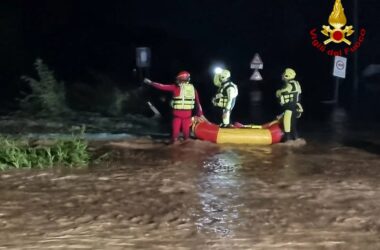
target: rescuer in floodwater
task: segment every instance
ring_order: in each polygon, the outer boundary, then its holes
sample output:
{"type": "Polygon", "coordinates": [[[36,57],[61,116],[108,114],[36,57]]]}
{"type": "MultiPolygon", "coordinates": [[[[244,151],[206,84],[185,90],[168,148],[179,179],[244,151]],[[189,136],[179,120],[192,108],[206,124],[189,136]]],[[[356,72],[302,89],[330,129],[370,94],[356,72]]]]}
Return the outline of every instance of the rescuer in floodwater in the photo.
{"type": "Polygon", "coordinates": [[[276,96],[283,110],[282,118],[284,133],[285,131],[284,141],[295,140],[299,138],[297,128],[297,120],[301,115],[303,111],[302,106],[300,102],[302,90],[299,81],[295,80],[296,74],[295,70],[290,68],[286,68],[282,75],[282,80],[284,83],[282,88],[276,91],[276,96]]]}
{"type": "Polygon", "coordinates": [[[233,127],[230,123],[230,118],[233,107],[234,108],[237,96],[238,96],[238,89],[237,85],[230,80],[231,76],[230,70],[217,68],[214,73],[214,80],[213,78],[214,85],[218,87],[217,93],[212,100],[213,105],[217,107],[222,108],[223,112],[222,118],[222,122],[219,127],[233,127]]]}
{"type": "Polygon", "coordinates": [[[197,112],[197,116],[201,117],[202,121],[207,119],[203,116],[202,108],[199,99],[198,94],[195,88],[191,82],[190,84],[190,73],[186,71],[182,71],[177,74],[176,80],[176,84],[164,84],[153,82],[145,77],[144,82],[145,83],[152,86],[160,90],[165,91],[172,92],[172,97],[171,106],[173,111],[172,128],[172,143],[176,143],[179,138],[180,132],[182,132],[184,140],[187,140],[190,136],[190,128],[192,121],[192,111],[196,108],[197,112]]]}

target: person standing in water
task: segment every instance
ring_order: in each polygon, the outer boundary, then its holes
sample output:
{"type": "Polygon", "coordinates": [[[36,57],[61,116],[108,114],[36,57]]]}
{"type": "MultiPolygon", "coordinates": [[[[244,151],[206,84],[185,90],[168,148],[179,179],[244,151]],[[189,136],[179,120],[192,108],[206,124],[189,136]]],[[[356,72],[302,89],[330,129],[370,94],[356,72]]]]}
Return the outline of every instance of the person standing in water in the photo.
{"type": "Polygon", "coordinates": [[[172,143],[178,142],[180,134],[182,131],[184,141],[190,138],[190,128],[192,121],[192,113],[195,108],[197,112],[196,115],[200,117],[205,120],[197,91],[192,83],[190,83],[190,73],[186,71],[180,71],[177,76],[175,84],[163,84],[151,81],[150,79],[145,78],[143,82],[157,89],[164,91],[172,92],[172,98],[171,102],[172,112],[173,117],[172,120],[172,128],[171,139],[172,143]]]}
{"type": "Polygon", "coordinates": [[[302,92],[300,83],[296,79],[295,81],[296,73],[292,68],[286,68],[282,75],[283,84],[282,88],[276,91],[276,96],[283,111],[282,118],[283,127],[285,134],[284,138],[284,142],[292,140],[295,140],[299,138],[297,128],[297,121],[300,117],[303,111],[302,106],[300,102],[302,92]]]}
{"type": "Polygon", "coordinates": [[[213,105],[217,107],[222,108],[223,112],[222,118],[222,122],[219,127],[232,127],[230,119],[231,113],[235,105],[236,99],[238,95],[238,89],[237,85],[233,83],[230,79],[231,75],[230,71],[226,69],[218,69],[218,67],[215,71],[214,80],[213,78],[214,85],[218,87],[218,90],[215,96],[212,100],[213,105]]]}

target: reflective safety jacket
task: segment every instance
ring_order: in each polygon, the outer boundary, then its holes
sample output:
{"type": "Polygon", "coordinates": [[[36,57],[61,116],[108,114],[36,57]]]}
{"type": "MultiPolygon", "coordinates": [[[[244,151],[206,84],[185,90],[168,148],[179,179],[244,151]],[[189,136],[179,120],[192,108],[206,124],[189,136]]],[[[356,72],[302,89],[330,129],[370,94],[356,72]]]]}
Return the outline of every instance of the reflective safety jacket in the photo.
{"type": "Polygon", "coordinates": [[[298,103],[300,100],[300,96],[302,92],[301,87],[298,81],[294,80],[288,80],[290,81],[286,81],[285,86],[281,89],[277,90],[276,95],[279,100],[281,106],[282,105],[289,103],[298,103]]]}
{"type": "MultiPolygon", "coordinates": [[[[219,88],[214,101],[215,106],[217,106],[223,108],[227,108],[232,109],[233,107],[234,106],[228,107],[227,107],[230,100],[228,99],[236,98],[238,94],[238,89],[236,85],[232,82],[229,82],[225,83],[219,88]],[[232,97],[228,95],[228,91],[231,87],[233,91],[232,97]]],[[[233,106],[233,101],[232,104],[233,106]]]]}
{"type": "Polygon", "coordinates": [[[195,103],[195,91],[194,86],[190,83],[182,83],[180,84],[179,85],[180,89],[179,94],[178,96],[173,96],[171,103],[172,108],[182,110],[190,110],[194,109],[195,103]]]}
{"type": "Polygon", "coordinates": [[[174,110],[186,110],[190,112],[193,110],[196,105],[196,116],[203,116],[203,111],[200,103],[198,94],[194,86],[190,83],[174,84],[163,84],[155,82],[152,82],[152,86],[155,88],[163,91],[167,91],[172,93],[172,100],[171,105],[174,110]]]}

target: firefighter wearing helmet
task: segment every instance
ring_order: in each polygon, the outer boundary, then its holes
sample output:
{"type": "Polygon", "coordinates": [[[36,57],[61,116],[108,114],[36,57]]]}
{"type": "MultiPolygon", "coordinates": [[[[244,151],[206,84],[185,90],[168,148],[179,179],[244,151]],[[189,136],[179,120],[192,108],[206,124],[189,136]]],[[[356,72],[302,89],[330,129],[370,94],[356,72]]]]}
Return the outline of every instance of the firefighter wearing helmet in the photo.
{"type": "Polygon", "coordinates": [[[283,127],[285,134],[284,141],[294,140],[298,139],[297,123],[297,119],[302,115],[303,110],[302,106],[300,102],[301,96],[302,91],[299,83],[296,79],[295,81],[296,73],[292,68],[286,68],[282,75],[282,80],[284,84],[282,88],[276,91],[276,96],[283,110],[282,120],[283,122],[283,127]]]}
{"type": "Polygon", "coordinates": [[[222,127],[230,127],[230,119],[231,113],[235,105],[236,99],[238,95],[238,89],[237,85],[233,83],[230,79],[231,75],[230,71],[226,69],[220,69],[218,72],[216,69],[214,76],[214,80],[213,78],[214,85],[218,87],[218,90],[215,96],[212,100],[213,105],[222,109],[223,110],[222,123],[219,125],[222,127]]]}
{"type": "Polygon", "coordinates": [[[149,79],[145,78],[143,82],[157,89],[164,91],[171,92],[172,96],[171,104],[173,117],[172,122],[172,128],[171,139],[173,144],[178,141],[181,132],[182,132],[184,140],[187,140],[190,136],[190,128],[192,121],[191,122],[192,115],[192,111],[196,108],[197,112],[197,116],[204,118],[202,108],[199,99],[198,94],[192,83],[190,83],[190,73],[186,71],[182,71],[177,74],[176,80],[176,84],[164,84],[153,82],[149,79]]]}

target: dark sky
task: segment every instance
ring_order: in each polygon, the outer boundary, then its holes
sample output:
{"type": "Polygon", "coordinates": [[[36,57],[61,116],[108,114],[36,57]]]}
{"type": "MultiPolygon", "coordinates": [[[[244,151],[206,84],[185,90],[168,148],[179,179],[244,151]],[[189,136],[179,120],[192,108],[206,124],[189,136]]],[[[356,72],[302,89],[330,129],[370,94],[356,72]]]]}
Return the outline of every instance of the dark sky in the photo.
{"type": "MultiPolygon", "coordinates": [[[[327,20],[335,1],[285,0],[267,0],[263,1],[249,0],[166,0],[161,1],[135,0],[82,1],[64,0],[27,0],[21,1],[14,0],[0,2],[0,27],[1,71],[0,80],[3,85],[2,94],[12,99],[24,85],[19,79],[20,75],[33,74],[32,63],[39,56],[51,66],[60,78],[68,82],[74,82],[84,78],[89,71],[102,72],[119,83],[134,84],[135,47],[140,46],[149,46],[152,50],[152,61],[151,78],[164,82],[171,81],[179,70],[186,69],[190,71],[199,88],[208,95],[213,90],[209,69],[214,62],[222,62],[232,70],[234,80],[244,88],[249,88],[249,78],[252,73],[249,64],[254,54],[259,52],[264,62],[263,81],[260,88],[270,91],[279,85],[281,71],[286,67],[295,67],[306,92],[312,102],[315,95],[328,97],[333,80],[331,76],[332,58],[318,51],[311,46],[309,31],[327,24],[327,20]]],[[[359,26],[367,30],[366,39],[359,51],[359,69],[363,69],[367,64],[380,62],[380,55],[377,46],[380,42],[378,14],[380,10],[380,0],[359,0],[358,20],[359,26]]],[[[354,24],[353,0],[342,0],[348,24],[354,24]]],[[[350,88],[352,75],[352,56],[349,56],[348,78],[344,82],[348,92],[350,88]]]]}

